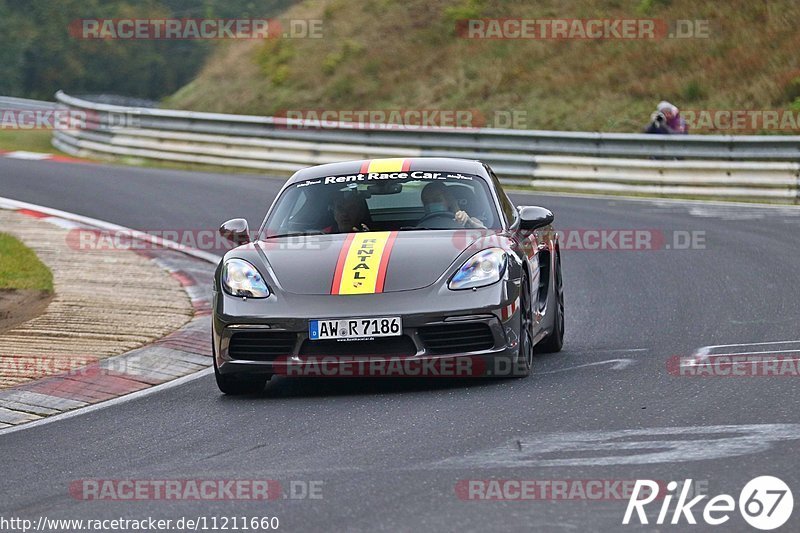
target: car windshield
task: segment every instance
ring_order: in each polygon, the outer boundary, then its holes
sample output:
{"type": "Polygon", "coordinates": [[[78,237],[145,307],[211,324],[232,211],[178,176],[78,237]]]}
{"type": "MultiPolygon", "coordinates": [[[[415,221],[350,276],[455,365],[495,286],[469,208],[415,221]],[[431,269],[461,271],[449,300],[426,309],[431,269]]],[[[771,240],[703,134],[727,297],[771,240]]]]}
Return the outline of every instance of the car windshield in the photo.
{"type": "Polygon", "coordinates": [[[261,239],[287,235],[308,234],[349,233],[359,231],[398,231],[473,228],[500,229],[501,225],[486,180],[478,176],[444,172],[416,171],[407,173],[369,175],[361,174],[313,178],[290,186],[282,193],[266,220],[261,239]]]}

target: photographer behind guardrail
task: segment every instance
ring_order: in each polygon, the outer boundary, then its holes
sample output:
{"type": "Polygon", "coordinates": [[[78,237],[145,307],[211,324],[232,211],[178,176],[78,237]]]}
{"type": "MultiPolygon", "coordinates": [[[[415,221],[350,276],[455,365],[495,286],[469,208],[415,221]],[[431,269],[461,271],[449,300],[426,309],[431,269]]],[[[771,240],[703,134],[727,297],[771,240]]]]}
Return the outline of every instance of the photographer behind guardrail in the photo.
{"type": "Polygon", "coordinates": [[[658,105],[656,110],[651,116],[650,122],[644,132],[650,134],[688,134],[688,127],[684,119],[680,115],[679,109],[674,105],[666,101],[661,101],[658,105]]]}

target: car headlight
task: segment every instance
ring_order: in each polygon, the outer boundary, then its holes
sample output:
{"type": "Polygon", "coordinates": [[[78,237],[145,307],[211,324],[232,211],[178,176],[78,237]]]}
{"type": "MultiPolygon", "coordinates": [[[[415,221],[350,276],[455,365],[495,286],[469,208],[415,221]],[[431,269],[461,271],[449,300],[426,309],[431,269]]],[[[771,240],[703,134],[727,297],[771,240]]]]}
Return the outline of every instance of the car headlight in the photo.
{"type": "Polygon", "coordinates": [[[271,293],[261,275],[255,267],[247,261],[239,259],[229,259],[223,266],[221,274],[221,284],[224,290],[232,296],[254,298],[267,298],[271,293]]]}
{"type": "Polygon", "coordinates": [[[477,253],[468,259],[452,278],[449,283],[448,287],[453,290],[467,289],[481,287],[492,284],[500,280],[505,270],[507,263],[507,257],[504,251],[498,248],[490,248],[477,253]]]}

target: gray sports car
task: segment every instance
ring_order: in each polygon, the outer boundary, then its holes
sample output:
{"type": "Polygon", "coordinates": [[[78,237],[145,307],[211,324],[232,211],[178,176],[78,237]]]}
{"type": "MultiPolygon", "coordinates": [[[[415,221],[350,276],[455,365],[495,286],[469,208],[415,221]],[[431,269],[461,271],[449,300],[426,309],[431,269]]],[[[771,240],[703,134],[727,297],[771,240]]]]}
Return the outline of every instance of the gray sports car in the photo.
{"type": "Polygon", "coordinates": [[[258,393],[272,375],[309,376],[524,376],[530,373],[534,351],[559,352],[564,338],[564,301],[558,236],[552,225],[554,216],[548,209],[532,206],[514,207],[490,167],[478,161],[444,158],[380,159],[327,164],[300,170],[289,179],[278,194],[258,232],[251,235],[246,219],[232,219],[221,226],[220,233],[238,245],[223,257],[214,275],[213,332],[214,368],[218,387],[226,394],[258,393]]]}

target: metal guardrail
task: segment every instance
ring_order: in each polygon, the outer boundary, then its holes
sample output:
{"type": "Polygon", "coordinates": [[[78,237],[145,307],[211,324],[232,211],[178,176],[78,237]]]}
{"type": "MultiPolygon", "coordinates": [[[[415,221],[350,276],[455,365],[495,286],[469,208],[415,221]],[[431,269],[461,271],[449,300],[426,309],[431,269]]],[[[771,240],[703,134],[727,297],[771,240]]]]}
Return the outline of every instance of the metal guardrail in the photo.
{"type": "Polygon", "coordinates": [[[0,110],[29,111],[35,111],[56,109],[55,108],[57,104],[54,102],[35,100],[14,97],[0,96],[0,110]]]}
{"type": "Polygon", "coordinates": [[[75,129],[54,131],[53,145],[72,155],[140,158],[255,169],[273,173],[290,173],[309,165],[353,159],[384,157],[448,156],[484,160],[509,184],[536,189],[727,197],[765,198],[796,202],[800,193],[800,136],[737,136],[699,135],[667,136],[636,134],[450,128],[398,129],[363,128],[345,122],[312,129],[303,121],[282,118],[126,107],[89,102],[58,92],[56,98],[63,105],[86,112],[86,125],[75,129]]]}

